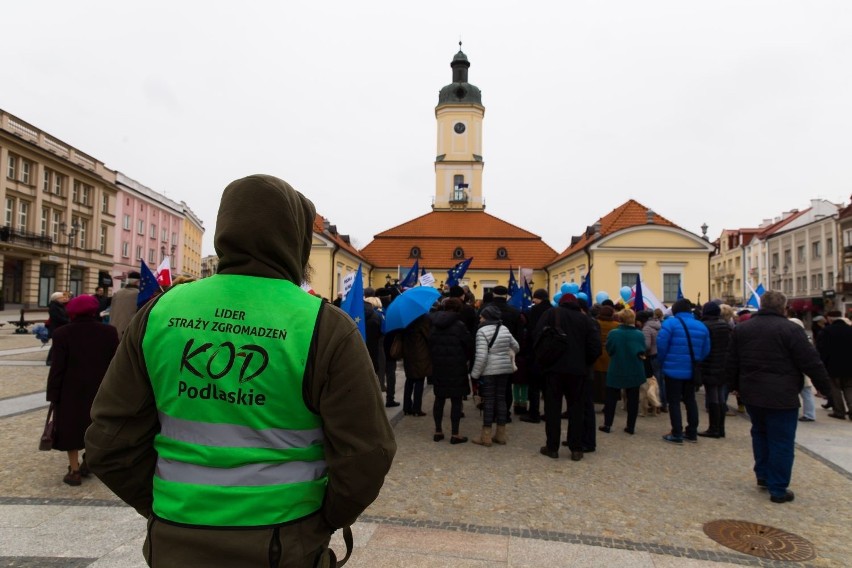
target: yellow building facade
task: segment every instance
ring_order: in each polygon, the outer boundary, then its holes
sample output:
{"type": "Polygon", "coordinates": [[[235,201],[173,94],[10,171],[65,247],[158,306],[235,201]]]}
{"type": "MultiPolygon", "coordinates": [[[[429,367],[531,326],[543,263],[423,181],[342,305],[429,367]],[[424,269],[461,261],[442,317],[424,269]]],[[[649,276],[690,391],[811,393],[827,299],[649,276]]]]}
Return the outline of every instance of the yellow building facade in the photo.
{"type": "Polygon", "coordinates": [[[605,292],[615,303],[621,299],[620,291],[624,286],[635,287],[637,274],[643,284],[643,292],[651,294],[668,306],[677,299],[679,285],[684,297],[695,302],[709,301],[709,257],[715,249],[706,239],[678,227],[634,200],[630,200],[590,226],[584,234],[572,239],[572,245],[547,267],[549,273],[548,290],[551,296],[559,292],[563,283],[581,283],[591,268],[591,281],[592,303],[600,292],[605,292]]]}

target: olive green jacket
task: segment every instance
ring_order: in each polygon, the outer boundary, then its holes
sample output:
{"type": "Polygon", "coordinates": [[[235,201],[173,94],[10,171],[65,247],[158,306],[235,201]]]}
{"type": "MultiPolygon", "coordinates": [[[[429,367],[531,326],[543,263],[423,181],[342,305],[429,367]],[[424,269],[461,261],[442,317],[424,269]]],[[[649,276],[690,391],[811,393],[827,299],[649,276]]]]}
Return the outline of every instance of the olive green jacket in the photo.
{"type": "MultiPolygon", "coordinates": [[[[329,482],[325,500],[320,513],[279,528],[229,530],[189,528],[170,524],[152,517],[152,481],[157,458],[152,442],[160,427],[152,388],[144,367],[141,346],[153,301],[139,311],[128,327],[92,407],[93,422],[86,434],[86,458],[88,466],[115,494],[150,520],[144,552],[150,566],[311,566],[315,557],[327,546],[332,531],[352,524],[377,496],[397,450],[367,349],[353,321],[342,311],[328,304],[324,305],[315,332],[312,372],[307,372],[303,392],[305,403],[322,417],[329,482]],[[272,565],[269,559],[279,557],[280,561],[272,565]]],[[[302,281],[310,247],[314,210],[311,202],[277,178],[256,175],[233,183],[223,193],[214,244],[220,257],[219,272],[302,281]]]]}

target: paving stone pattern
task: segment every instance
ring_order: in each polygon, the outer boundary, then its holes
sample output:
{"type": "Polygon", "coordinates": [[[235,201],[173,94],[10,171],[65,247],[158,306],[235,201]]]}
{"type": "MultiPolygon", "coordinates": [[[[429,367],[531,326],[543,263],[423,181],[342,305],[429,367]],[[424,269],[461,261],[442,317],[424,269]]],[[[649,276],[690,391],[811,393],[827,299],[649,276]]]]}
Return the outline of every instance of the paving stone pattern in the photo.
{"type": "MultiPolygon", "coordinates": [[[[697,568],[726,565],[843,567],[852,565],[848,533],[852,521],[852,473],[808,448],[797,448],[792,488],[797,500],[783,505],[774,504],[754,485],[748,420],[743,417],[727,418],[728,438],[674,446],[659,440],[669,427],[667,415],[639,418],[634,437],[622,432],[626,416],[619,408],[612,434],[598,433],[598,449],[579,462],[569,461],[567,449],[561,448],[559,460],[551,460],[537,453],[544,440],[544,426],[515,421],[508,426],[508,445],[487,447],[432,441],[431,393],[428,388],[424,400],[425,418],[402,417],[400,408],[389,411],[400,449],[381,494],[353,528],[357,548],[348,566],[632,566],[697,568]],[[720,519],[742,520],[771,526],[799,535],[816,545],[817,559],[807,563],[776,562],[740,554],[715,543],[702,532],[704,522],[720,519]]],[[[95,478],[88,479],[74,489],[60,482],[68,463],[64,452],[40,452],[36,449],[45,414],[42,408],[0,418],[0,567],[47,566],[141,567],[144,520],[120,502],[95,478]],[[85,520],[90,537],[56,550],[39,550],[37,535],[45,536],[65,517],[85,520]]],[[[0,400],[43,391],[47,374],[43,351],[3,356],[4,351],[38,347],[33,336],[13,335],[8,326],[0,329],[0,400]],[[27,366],[3,366],[9,360],[34,362],[27,366]]],[[[849,440],[850,422],[830,421],[821,414],[816,424],[830,429],[831,439],[849,440]]],[[[479,413],[467,401],[461,434],[472,437],[479,432],[479,413]]],[[[449,434],[449,404],[444,417],[444,432],[449,434]]],[[[335,534],[334,549],[343,551],[342,540],[335,534]]],[[[400,368],[398,383],[401,392],[403,379],[400,368]]]]}

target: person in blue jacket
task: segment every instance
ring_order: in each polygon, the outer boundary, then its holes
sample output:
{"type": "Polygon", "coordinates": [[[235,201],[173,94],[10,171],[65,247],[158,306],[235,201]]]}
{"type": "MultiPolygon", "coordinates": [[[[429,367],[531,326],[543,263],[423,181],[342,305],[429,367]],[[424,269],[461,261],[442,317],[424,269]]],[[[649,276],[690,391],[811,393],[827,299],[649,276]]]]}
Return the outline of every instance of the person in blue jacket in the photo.
{"type": "Polygon", "coordinates": [[[696,387],[693,381],[692,358],[690,351],[690,342],[695,361],[700,361],[706,358],[710,351],[710,337],[706,326],[696,319],[692,311],[692,303],[686,299],[679,299],[672,307],[673,317],[664,320],[657,338],[658,359],[665,377],[665,387],[669,404],[669,413],[672,430],[662,437],[665,441],[681,445],[685,440],[696,443],[699,415],[695,395],[696,387]],[[682,400],[686,408],[687,424],[684,432],[680,404],[682,400]]]}

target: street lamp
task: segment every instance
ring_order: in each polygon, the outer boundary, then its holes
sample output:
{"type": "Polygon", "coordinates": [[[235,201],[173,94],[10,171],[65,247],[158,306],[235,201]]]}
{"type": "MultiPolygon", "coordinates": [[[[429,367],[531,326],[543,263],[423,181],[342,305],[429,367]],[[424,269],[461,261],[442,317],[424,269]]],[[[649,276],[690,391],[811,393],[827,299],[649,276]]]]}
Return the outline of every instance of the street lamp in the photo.
{"type": "Polygon", "coordinates": [[[64,234],[68,237],[66,253],[66,266],[67,282],[66,291],[70,292],[71,285],[70,262],[70,256],[72,244],[80,227],[76,219],[72,224],[69,231],[66,233],[67,226],[65,222],[61,222],[59,226],[60,233],[64,234]]]}

